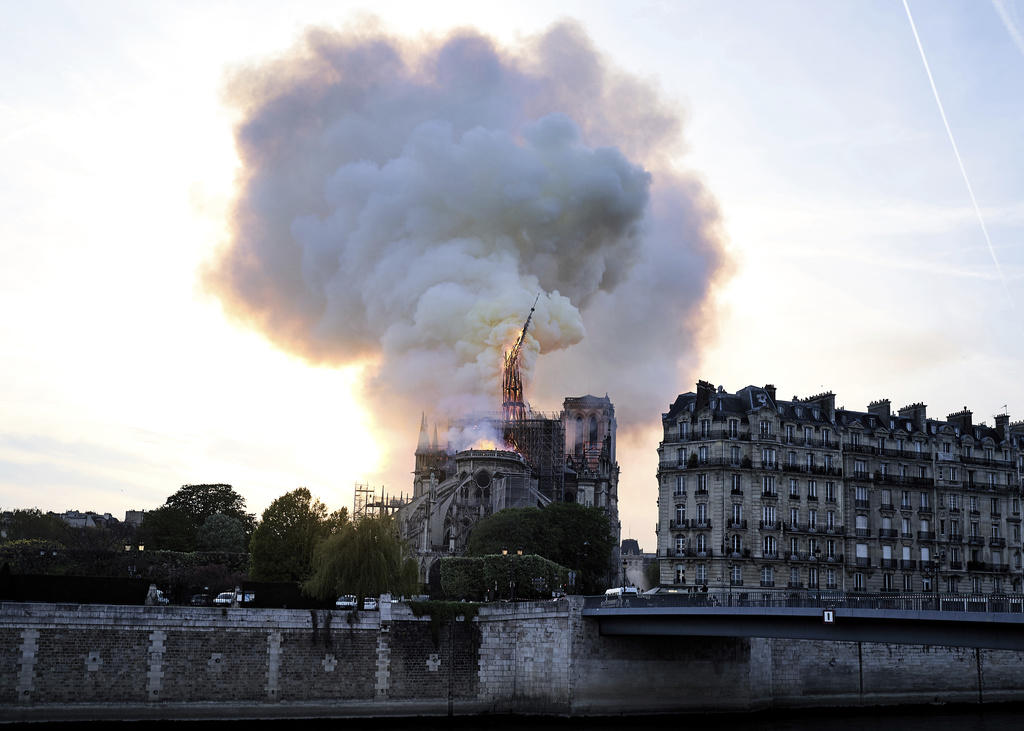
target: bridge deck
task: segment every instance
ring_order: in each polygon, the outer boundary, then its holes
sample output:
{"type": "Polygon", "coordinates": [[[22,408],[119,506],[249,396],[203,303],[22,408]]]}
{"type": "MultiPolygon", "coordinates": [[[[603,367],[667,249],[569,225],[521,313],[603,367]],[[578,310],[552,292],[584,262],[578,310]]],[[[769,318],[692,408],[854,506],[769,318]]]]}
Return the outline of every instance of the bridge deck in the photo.
{"type": "Polygon", "coordinates": [[[791,606],[785,606],[774,600],[753,602],[751,606],[721,606],[715,598],[678,596],[606,600],[602,597],[587,597],[582,613],[585,618],[596,621],[603,636],[712,636],[755,637],[937,645],[1010,649],[1024,649],[1024,597],[1001,597],[995,602],[981,598],[943,597],[937,602],[934,596],[883,597],[883,602],[862,597],[803,600],[791,597],[786,600],[791,606]],[[830,612],[831,623],[825,620],[825,612],[830,612]]]}

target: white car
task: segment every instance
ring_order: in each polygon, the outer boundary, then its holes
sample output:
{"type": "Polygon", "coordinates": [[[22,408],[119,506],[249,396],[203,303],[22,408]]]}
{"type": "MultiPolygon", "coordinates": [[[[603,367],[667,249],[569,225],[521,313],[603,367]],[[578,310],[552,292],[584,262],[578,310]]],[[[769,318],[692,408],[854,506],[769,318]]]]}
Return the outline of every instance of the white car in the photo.
{"type": "Polygon", "coordinates": [[[216,606],[231,606],[234,600],[235,594],[232,590],[225,592],[221,592],[214,598],[213,603],[216,606]]]}
{"type": "Polygon", "coordinates": [[[363,602],[363,606],[364,610],[370,611],[378,609],[378,603],[376,598],[370,597],[366,597],[363,602]]]}
{"type": "Polygon", "coordinates": [[[341,609],[358,609],[358,603],[355,595],[343,595],[338,598],[336,602],[336,608],[341,609]]]}

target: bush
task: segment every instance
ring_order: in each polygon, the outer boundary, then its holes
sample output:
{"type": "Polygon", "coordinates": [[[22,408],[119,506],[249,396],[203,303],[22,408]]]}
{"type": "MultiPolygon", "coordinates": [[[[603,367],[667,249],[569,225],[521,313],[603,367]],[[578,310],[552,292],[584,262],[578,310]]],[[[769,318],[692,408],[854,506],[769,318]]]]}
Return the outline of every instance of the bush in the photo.
{"type": "Polygon", "coordinates": [[[482,600],[503,598],[516,599],[539,599],[550,598],[553,591],[565,591],[569,586],[569,569],[537,555],[505,555],[497,554],[478,557],[449,557],[441,559],[441,584],[445,595],[452,599],[482,600]]]}

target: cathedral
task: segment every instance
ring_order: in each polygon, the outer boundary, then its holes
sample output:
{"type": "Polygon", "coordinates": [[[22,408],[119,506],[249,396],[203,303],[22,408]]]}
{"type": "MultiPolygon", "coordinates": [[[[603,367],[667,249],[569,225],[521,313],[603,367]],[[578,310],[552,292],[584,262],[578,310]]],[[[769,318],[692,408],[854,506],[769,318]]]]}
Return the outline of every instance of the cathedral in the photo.
{"type": "Polygon", "coordinates": [[[401,534],[419,564],[421,579],[426,582],[441,557],[461,554],[477,521],[505,508],[543,507],[553,502],[578,503],[603,509],[609,517],[618,544],[620,530],[617,493],[619,469],[616,459],[616,426],[614,407],[608,397],[585,396],[564,398],[562,412],[548,415],[530,411],[510,425],[501,415],[482,415],[464,418],[446,430],[446,435],[482,435],[466,444],[439,443],[436,425],[431,436],[425,416],[422,420],[415,458],[412,498],[400,508],[396,515],[401,534]]]}

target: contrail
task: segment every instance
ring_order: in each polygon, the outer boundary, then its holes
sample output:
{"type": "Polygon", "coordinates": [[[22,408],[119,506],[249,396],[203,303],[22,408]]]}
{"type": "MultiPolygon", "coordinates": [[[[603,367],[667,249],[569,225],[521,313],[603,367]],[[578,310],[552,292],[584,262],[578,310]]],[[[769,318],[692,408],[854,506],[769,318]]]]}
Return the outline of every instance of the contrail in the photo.
{"type": "Polygon", "coordinates": [[[977,217],[991,256],[1008,300],[1013,308],[1013,303],[1002,268],[995,252],[985,223],[948,121],[924,51],[907,0],[902,1],[936,102],[949,139],[977,217]]]}
{"type": "Polygon", "coordinates": [[[1003,0],[992,0],[993,6],[1018,50],[1024,55],[1024,36],[1012,18],[1003,0]]]}

